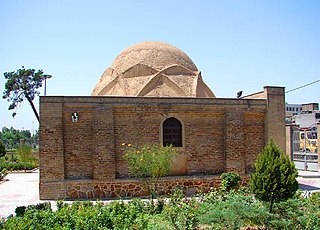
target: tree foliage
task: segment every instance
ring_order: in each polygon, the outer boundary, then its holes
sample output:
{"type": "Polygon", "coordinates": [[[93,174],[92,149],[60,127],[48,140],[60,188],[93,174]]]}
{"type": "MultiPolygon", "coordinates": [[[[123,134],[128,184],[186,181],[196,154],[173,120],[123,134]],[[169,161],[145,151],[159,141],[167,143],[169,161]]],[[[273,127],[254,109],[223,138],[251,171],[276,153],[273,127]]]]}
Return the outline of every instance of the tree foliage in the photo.
{"type": "Polygon", "coordinates": [[[270,202],[269,211],[272,212],[273,203],[286,200],[294,196],[298,188],[298,183],[296,179],[298,174],[294,164],[287,155],[286,155],[271,141],[262,151],[258,156],[255,165],[254,163],[255,172],[251,176],[250,181],[250,185],[257,199],[264,201],[270,202]]]}
{"type": "Polygon", "coordinates": [[[0,141],[0,157],[2,157],[6,155],[6,153],[5,146],[1,140],[0,141]]]}
{"type": "Polygon", "coordinates": [[[146,184],[150,194],[151,194],[152,198],[156,195],[157,185],[159,178],[167,175],[171,172],[172,168],[173,157],[175,156],[175,149],[171,146],[164,146],[153,144],[144,144],[140,146],[133,146],[130,144],[127,145],[123,144],[123,146],[126,146],[126,152],[124,158],[128,164],[129,174],[135,177],[143,179],[146,184]]]}
{"type": "MultiPolygon", "coordinates": [[[[19,161],[26,165],[27,163],[31,163],[34,159],[32,152],[32,147],[28,145],[22,145],[16,150],[18,151],[16,151],[19,157],[19,161]]],[[[27,168],[27,167],[25,167],[24,169],[26,172],[27,168]]]]}
{"type": "MultiPolygon", "coordinates": [[[[41,87],[46,75],[44,75],[42,70],[26,69],[23,66],[22,68],[12,72],[4,72],[4,76],[7,81],[5,84],[5,89],[3,93],[3,99],[7,99],[7,101],[11,102],[8,109],[11,110],[17,109],[20,104],[25,98],[29,102],[38,121],[39,121],[39,116],[37,111],[33,103],[35,96],[40,94],[40,92],[36,90],[41,87]]],[[[16,112],[13,112],[13,118],[16,114],[16,112]]]]}
{"type": "Polygon", "coordinates": [[[224,172],[226,173],[222,173],[220,177],[221,179],[221,188],[222,188],[226,190],[234,189],[238,187],[239,186],[239,182],[241,179],[240,175],[236,172],[224,172]]]}
{"type": "Polygon", "coordinates": [[[12,126],[10,129],[6,127],[4,127],[3,127],[1,132],[0,130],[0,138],[4,144],[7,149],[11,149],[16,148],[19,146],[21,138],[22,139],[26,141],[24,142],[31,143],[29,144],[34,143],[33,140],[39,137],[38,136],[37,132],[33,137],[31,134],[29,130],[20,130],[14,129],[12,126]]]}

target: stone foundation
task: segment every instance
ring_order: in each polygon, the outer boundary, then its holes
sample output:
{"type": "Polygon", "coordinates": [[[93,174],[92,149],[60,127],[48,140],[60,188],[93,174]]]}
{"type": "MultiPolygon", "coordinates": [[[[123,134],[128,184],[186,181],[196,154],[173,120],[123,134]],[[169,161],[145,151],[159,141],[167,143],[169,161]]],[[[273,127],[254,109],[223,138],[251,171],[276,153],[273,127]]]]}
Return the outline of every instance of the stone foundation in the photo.
{"type": "MultiPolygon", "coordinates": [[[[64,180],[64,193],[60,193],[60,197],[56,197],[53,193],[49,198],[47,192],[46,199],[89,199],[93,200],[100,199],[125,198],[138,197],[145,197],[149,195],[148,189],[142,180],[132,178],[128,179],[123,179],[107,180],[103,181],[99,180],[64,180]]],[[[190,196],[195,194],[200,191],[207,192],[212,188],[218,188],[221,183],[220,175],[207,175],[205,176],[190,176],[168,177],[161,178],[158,183],[158,189],[159,195],[169,195],[176,189],[182,189],[185,195],[190,196]]],[[[241,185],[247,185],[248,177],[246,176],[242,178],[241,185]]],[[[47,187],[45,186],[51,187],[46,183],[41,186],[47,187]]]]}

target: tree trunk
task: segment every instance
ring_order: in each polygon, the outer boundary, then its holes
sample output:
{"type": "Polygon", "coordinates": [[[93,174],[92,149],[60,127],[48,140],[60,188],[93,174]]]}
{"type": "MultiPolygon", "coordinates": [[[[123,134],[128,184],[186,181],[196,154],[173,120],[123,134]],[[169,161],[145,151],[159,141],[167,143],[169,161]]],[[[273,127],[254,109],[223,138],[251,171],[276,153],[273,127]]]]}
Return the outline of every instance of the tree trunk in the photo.
{"type": "Polygon", "coordinates": [[[39,123],[40,121],[40,119],[37,111],[33,103],[33,102],[27,94],[25,95],[32,108],[33,111],[38,121],[39,123]]]}
{"type": "Polygon", "coordinates": [[[269,212],[272,213],[273,206],[274,200],[274,196],[272,193],[270,204],[269,212]]]}

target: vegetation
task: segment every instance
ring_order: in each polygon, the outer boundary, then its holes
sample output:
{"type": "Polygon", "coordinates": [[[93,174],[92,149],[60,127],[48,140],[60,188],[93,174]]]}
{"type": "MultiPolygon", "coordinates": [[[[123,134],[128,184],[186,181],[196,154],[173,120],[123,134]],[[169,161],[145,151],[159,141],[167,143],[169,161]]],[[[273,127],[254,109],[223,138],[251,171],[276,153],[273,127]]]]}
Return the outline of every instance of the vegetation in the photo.
{"type": "Polygon", "coordinates": [[[298,175],[297,171],[293,162],[289,158],[288,156],[281,152],[281,150],[271,141],[263,150],[258,156],[255,165],[254,164],[255,172],[251,176],[250,180],[250,184],[251,188],[257,199],[264,201],[270,202],[269,211],[272,212],[274,202],[284,201],[294,196],[298,188],[298,183],[296,179],[298,175]]]}
{"type": "MultiPolygon", "coordinates": [[[[320,193],[313,193],[310,197],[304,198],[300,191],[296,192],[296,171],[286,156],[271,142],[258,157],[255,166],[255,171],[250,180],[251,189],[239,186],[240,177],[238,173],[230,172],[221,174],[221,186],[206,193],[200,192],[193,197],[184,196],[183,191],[178,189],[168,197],[148,200],[134,199],[127,202],[121,201],[114,201],[109,204],[98,202],[94,204],[89,201],[82,202],[78,201],[68,204],[61,201],[57,201],[57,211],[52,210],[50,203],[27,206],[16,207],[16,215],[0,220],[0,229],[161,229],[259,229],[263,230],[270,229],[304,229],[308,230],[315,229],[320,229],[320,193]]],[[[164,147],[152,145],[146,145],[134,147],[129,144],[126,148],[125,158],[128,162],[130,174],[148,181],[149,185],[157,182],[160,176],[166,175],[170,172],[174,151],[172,147],[164,147]]],[[[17,156],[28,159],[28,148],[18,150],[22,152],[17,156]]]]}
{"type": "Polygon", "coordinates": [[[126,203],[122,201],[115,201],[110,204],[106,205],[101,202],[94,204],[88,201],[82,202],[77,201],[71,204],[67,204],[61,201],[57,201],[57,210],[53,211],[49,203],[34,205],[26,207],[22,206],[17,208],[15,217],[10,217],[6,220],[0,221],[0,228],[7,229],[294,229],[320,229],[320,193],[314,193],[308,198],[304,198],[298,193],[293,198],[283,201],[274,204],[274,212],[270,214],[267,203],[255,199],[254,194],[245,188],[240,188],[236,191],[232,189],[226,193],[220,189],[215,189],[205,194],[200,194],[196,197],[185,197],[181,190],[177,190],[168,199],[164,200],[160,198],[153,202],[149,200],[134,199],[126,203]]]}
{"type": "Polygon", "coordinates": [[[137,178],[141,178],[145,183],[152,198],[156,196],[157,192],[157,185],[160,178],[167,175],[171,172],[172,166],[173,157],[175,156],[175,150],[172,145],[168,146],[163,146],[155,144],[146,144],[139,146],[133,146],[130,144],[121,144],[126,147],[124,158],[127,162],[130,175],[131,175],[137,178]]]}
{"type": "Polygon", "coordinates": [[[3,170],[7,171],[11,171],[24,170],[24,171],[32,169],[38,167],[38,159],[35,157],[33,152],[31,146],[27,145],[21,145],[17,150],[10,153],[2,157],[0,157],[0,172],[3,170]]]}
{"type": "Polygon", "coordinates": [[[0,141],[0,157],[2,157],[6,155],[6,151],[5,146],[1,140],[0,141]]]}
{"type": "MultiPolygon", "coordinates": [[[[8,109],[11,110],[17,109],[20,104],[25,98],[29,102],[36,117],[38,121],[40,120],[38,113],[33,103],[35,96],[40,94],[40,92],[36,90],[42,86],[42,82],[50,75],[44,75],[43,71],[41,70],[36,71],[35,69],[25,69],[22,65],[22,68],[12,72],[4,72],[4,76],[7,81],[5,84],[5,89],[3,93],[3,99],[7,99],[11,103],[8,109]]],[[[13,118],[16,114],[16,112],[13,112],[13,118]]]]}
{"type": "Polygon", "coordinates": [[[20,140],[22,140],[26,143],[32,145],[36,144],[39,138],[39,134],[38,131],[33,135],[32,136],[29,130],[20,130],[14,129],[12,126],[11,128],[3,127],[1,131],[0,132],[0,141],[1,139],[4,145],[5,145],[6,149],[17,149],[20,144],[20,140]]]}
{"type": "Polygon", "coordinates": [[[221,182],[221,187],[226,190],[235,189],[239,186],[240,176],[237,172],[225,172],[227,173],[222,173],[220,177],[222,181],[221,182]]]}
{"type": "Polygon", "coordinates": [[[1,171],[0,169],[0,181],[4,180],[4,179],[7,174],[7,170],[6,169],[2,169],[1,171]]]}

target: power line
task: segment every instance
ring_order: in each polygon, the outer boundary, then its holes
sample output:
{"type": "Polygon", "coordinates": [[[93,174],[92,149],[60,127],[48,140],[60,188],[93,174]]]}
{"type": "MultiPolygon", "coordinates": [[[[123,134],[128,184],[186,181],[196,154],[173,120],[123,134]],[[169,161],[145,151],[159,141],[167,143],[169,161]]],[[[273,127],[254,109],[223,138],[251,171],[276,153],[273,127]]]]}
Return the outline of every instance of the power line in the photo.
{"type": "Polygon", "coordinates": [[[300,89],[310,85],[314,84],[318,82],[320,82],[320,78],[319,80],[317,80],[313,82],[309,83],[305,85],[300,86],[296,88],[286,91],[285,93],[287,93],[300,89]]]}

